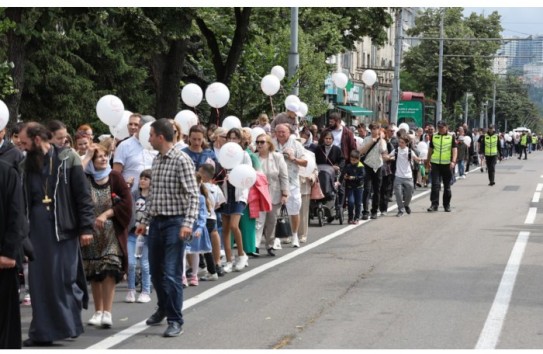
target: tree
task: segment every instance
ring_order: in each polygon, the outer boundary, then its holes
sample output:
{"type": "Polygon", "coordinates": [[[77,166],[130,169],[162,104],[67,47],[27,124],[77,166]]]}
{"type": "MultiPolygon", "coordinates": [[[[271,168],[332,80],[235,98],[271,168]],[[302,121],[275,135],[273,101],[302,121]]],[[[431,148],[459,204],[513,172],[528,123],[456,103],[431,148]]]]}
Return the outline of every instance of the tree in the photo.
{"type": "MultiPolygon", "coordinates": [[[[491,57],[499,47],[499,42],[495,41],[457,40],[444,40],[443,83],[444,116],[451,115],[455,118],[455,105],[462,100],[466,92],[474,93],[475,101],[479,106],[488,96],[492,89],[491,57]]],[[[444,15],[444,24],[445,38],[464,38],[468,39],[479,38],[499,38],[502,28],[500,24],[500,16],[496,11],[487,17],[481,15],[471,14],[468,18],[464,18],[462,14],[463,8],[451,8],[443,9],[429,8],[422,12],[416,21],[415,27],[407,31],[408,35],[434,38],[439,37],[439,25],[442,11],[444,15]]],[[[437,98],[439,40],[424,40],[405,54],[402,66],[410,75],[416,79],[427,97],[437,98]]]]}

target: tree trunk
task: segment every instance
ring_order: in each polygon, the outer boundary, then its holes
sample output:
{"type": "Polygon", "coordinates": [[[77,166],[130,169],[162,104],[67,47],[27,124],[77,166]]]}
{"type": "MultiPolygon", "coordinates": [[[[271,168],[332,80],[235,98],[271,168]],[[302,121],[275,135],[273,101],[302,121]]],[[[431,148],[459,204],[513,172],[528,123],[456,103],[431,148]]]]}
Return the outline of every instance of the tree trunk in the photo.
{"type": "MultiPolygon", "coordinates": [[[[8,44],[7,53],[7,62],[13,62],[14,66],[11,72],[14,87],[17,91],[17,92],[7,97],[5,102],[9,109],[10,119],[8,123],[8,128],[9,128],[16,123],[18,118],[20,101],[24,86],[24,78],[25,68],[24,64],[25,58],[25,38],[21,35],[16,33],[17,31],[17,27],[11,29],[7,33],[7,40],[8,44]]],[[[25,9],[14,7],[8,7],[5,11],[6,18],[7,18],[16,23],[17,26],[21,26],[22,15],[25,9]]]]}
{"type": "Polygon", "coordinates": [[[180,95],[180,89],[179,84],[182,77],[184,63],[187,50],[188,39],[173,41],[168,52],[156,54],[151,60],[151,69],[155,85],[156,93],[156,102],[155,115],[157,119],[162,118],[174,118],[179,109],[180,95]]]}

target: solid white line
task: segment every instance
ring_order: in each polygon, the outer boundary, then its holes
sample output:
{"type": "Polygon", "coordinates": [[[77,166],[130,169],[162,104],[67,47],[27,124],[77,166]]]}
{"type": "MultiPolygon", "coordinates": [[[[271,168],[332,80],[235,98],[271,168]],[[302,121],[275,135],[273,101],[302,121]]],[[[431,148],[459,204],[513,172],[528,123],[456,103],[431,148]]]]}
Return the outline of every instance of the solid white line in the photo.
{"type": "MultiPolygon", "coordinates": [[[[296,250],[258,267],[245,271],[238,276],[230,280],[222,282],[215,286],[203,292],[188,299],[183,302],[183,310],[187,309],[209,299],[234,286],[244,281],[248,280],[269,269],[286,262],[311,250],[340,236],[372,220],[361,221],[358,225],[349,225],[329,235],[323,237],[316,241],[306,245],[296,250]]],[[[122,331],[118,332],[87,348],[88,349],[109,349],[116,345],[149,328],[145,323],[146,319],[122,331]]],[[[413,201],[430,193],[430,189],[412,197],[413,201]]],[[[397,208],[396,204],[387,209],[391,211],[397,208]]]]}
{"type": "Polygon", "coordinates": [[[521,231],[518,236],[505,269],[495,298],[484,326],[477,343],[474,349],[495,349],[497,345],[508,309],[515,283],[518,272],[529,237],[530,232],[521,231]]]}
{"type": "Polygon", "coordinates": [[[540,192],[535,192],[532,200],[532,203],[538,203],[540,198],[541,194],[540,192]]]}
{"type": "MultiPolygon", "coordinates": [[[[536,189],[537,192],[539,192],[543,191],[543,183],[538,183],[536,189]]],[[[543,177],[542,175],[541,177],[543,177]]]]}
{"type": "Polygon", "coordinates": [[[524,223],[527,224],[533,224],[535,220],[537,213],[537,208],[533,207],[531,209],[530,207],[524,223]]]}

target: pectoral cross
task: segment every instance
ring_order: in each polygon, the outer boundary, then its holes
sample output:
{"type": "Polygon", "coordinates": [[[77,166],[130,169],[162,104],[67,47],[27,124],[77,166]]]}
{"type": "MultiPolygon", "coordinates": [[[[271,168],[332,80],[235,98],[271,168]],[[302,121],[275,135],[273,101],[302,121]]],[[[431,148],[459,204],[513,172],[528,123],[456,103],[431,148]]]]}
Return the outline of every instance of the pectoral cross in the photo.
{"type": "Polygon", "coordinates": [[[49,211],[50,211],[50,204],[52,201],[53,200],[49,198],[47,194],[43,200],[42,198],[42,203],[45,204],[46,210],[49,211]]]}

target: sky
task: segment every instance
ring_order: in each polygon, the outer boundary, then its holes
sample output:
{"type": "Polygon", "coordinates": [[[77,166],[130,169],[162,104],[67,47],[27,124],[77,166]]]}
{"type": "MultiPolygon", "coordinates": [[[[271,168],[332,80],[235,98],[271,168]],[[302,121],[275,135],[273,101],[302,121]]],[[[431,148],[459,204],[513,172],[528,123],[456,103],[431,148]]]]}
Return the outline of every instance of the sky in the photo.
{"type": "Polygon", "coordinates": [[[525,37],[538,34],[543,35],[543,7],[502,7],[498,8],[484,7],[464,7],[464,15],[468,16],[473,12],[488,15],[497,10],[501,17],[501,23],[504,30],[501,35],[508,38],[514,36],[525,37]]]}

